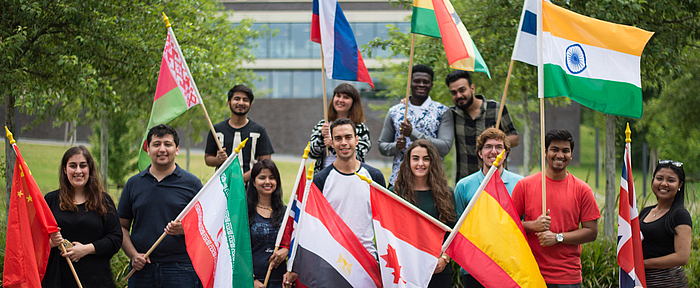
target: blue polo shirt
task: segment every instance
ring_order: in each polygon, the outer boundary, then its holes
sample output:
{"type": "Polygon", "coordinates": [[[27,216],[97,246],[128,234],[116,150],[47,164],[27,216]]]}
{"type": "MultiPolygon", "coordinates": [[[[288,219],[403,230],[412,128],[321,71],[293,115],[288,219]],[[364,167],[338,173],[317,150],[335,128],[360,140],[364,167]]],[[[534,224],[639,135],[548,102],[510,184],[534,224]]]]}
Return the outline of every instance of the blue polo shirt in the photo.
{"type": "MultiPolygon", "coordinates": [[[[461,216],[464,211],[475,194],[476,194],[477,190],[485,177],[481,170],[461,179],[456,185],[454,190],[455,202],[455,208],[457,215],[461,216]]],[[[502,180],[504,183],[509,194],[512,195],[512,192],[518,181],[524,177],[504,169],[501,175],[502,180]]],[[[463,268],[459,270],[461,275],[469,274],[463,268]]]]}
{"type": "MultiPolygon", "coordinates": [[[[165,177],[159,182],[152,174],[148,172],[151,166],[130,178],[123,189],[118,206],[119,218],[132,219],[131,234],[131,240],[138,253],[146,253],[162,234],[167,224],[176,218],[185,207],[202,188],[202,183],[196,176],[182,169],[176,163],[176,169],[169,175],[165,177]]],[[[162,263],[191,263],[186,250],[184,235],[167,235],[150,256],[151,262],[162,263]]]]}

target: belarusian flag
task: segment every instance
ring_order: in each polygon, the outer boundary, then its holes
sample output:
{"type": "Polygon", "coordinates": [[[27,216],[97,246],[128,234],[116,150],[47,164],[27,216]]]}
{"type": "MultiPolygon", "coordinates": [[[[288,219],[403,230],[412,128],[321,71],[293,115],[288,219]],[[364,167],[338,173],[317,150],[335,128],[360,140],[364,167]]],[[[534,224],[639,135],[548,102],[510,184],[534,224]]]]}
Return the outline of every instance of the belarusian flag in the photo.
{"type": "Polygon", "coordinates": [[[414,33],[432,37],[441,38],[444,46],[446,55],[451,68],[456,69],[486,73],[490,78],[490,74],[484,61],[461,20],[457,14],[449,0],[414,0],[413,5],[413,12],[411,22],[411,32],[414,33]]]}
{"type": "Polygon", "coordinates": [[[543,16],[542,51],[543,59],[544,97],[553,97],[564,96],[592,109],[608,114],[641,119],[643,106],[641,89],[640,60],[643,49],[653,33],[633,27],[603,21],[577,14],[548,2],[542,1],[543,16]]]}
{"type": "Polygon", "coordinates": [[[248,222],[247,204],[244,184],[237,153],[227,160],[186,207],[176,219],[181,219],[184,230],[187,250],[195,270],[205,287],[253,287],[252,255],[248,222]]]}
{"type": "Polygon", "coordinates": [[[143,170],[147,168],[151,161],[147,154],[147,148],[146,137],[148,132],[151,128],[160,124],[166,124],[191,108],[196,105],[202,103],[200,95],[171,27],[168,27],[168,33],[162,58],[158,81],[151,114],[149,122],[141,145],[143,149],[139,152],[139,158],[138,162],[139,170],[143,170]]]}

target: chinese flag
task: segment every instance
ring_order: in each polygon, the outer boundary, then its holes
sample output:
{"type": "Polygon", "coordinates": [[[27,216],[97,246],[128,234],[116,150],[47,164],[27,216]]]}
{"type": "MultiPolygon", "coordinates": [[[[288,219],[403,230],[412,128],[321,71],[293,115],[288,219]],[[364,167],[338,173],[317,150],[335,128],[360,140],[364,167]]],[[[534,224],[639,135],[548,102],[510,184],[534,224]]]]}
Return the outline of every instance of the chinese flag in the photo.
{"type": "Polygon", "coordinates": [[[3,279],[3,287],[41,287],[41,281],[45,272],[50,250],[49,241],[49,234],[58,231],[56,222],[37,185],[21,155],[17,146],[13,144],[16,155],[10,201],[7,229],[3,279]]]}

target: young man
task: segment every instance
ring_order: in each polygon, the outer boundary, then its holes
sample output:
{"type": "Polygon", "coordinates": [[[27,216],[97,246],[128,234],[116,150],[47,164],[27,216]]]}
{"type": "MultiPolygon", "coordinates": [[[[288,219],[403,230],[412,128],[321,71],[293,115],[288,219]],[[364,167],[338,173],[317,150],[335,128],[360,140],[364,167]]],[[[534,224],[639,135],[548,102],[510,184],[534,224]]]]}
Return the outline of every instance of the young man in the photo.
{"type": "Polygon", "coordinates": [[[376,256],[376,248],[373,241],[374,235],[371,210],[369,185],[357,177],[356,173],[366,176],[385,187],[384,175],[379,170],[357,160],[355,154],[358,138],[355,132],[356,127],[350,119],[344,118],[338,118],[330,126],[332,141],[332,146],[336,152],[337,160],[314,176],[313,182],[323,194],[333,208],[355,234],[363,245],[371,254],[376,256]]]}
{"type": "MultiPolygon", "coordinates": [[[[455,208],[458,215],[462,214],[477,191],[476,191],[485,178],[485,176],[500,153],[505,150],[504,157],[501,164],[506,160],[511,148],[509,140],[505,133],[498,129],[494,128],[487,128],[476,140],[477,153],[481,170],[461,179],[456,185],[454,192],[455,200],[455,208]]],[[[503,165],[498,165],[498,171],[509,193],[511,194],[517,182],[524,177],[506,170],[503,165]]],[[[484,287],[478,281],[465,270],[461,269],[460,273],[462,277],[463,283],[466,288],[479,287],[484,287]]]]}
{"type": "Polygon", "coordinates": [[[450,150],[454,134],[452,116],[448,107],[431,99],[429,95],[433,85],[434,73],[432,69],[425,65],[417,65],[412,68],[411,93],[408,105],[407,122],[404,118],[406,105],[402,103],[395,105],[389,109],[385,119],[379,141],[379,150],[382,155],[394,157],[391,175],[388,182],[393,185],[405,152],[405,148],[418,139],[427,139],[436,146],[441,157],[446,155],[450,150]]]}
{"type": "MultiPolygon", "coordinates": [[[[501,104],[496,101],[485,99],[483,95],[475,95],[475,87],[471,80],[470,73],[466,71],[458,70],[449,74],[446,78],[445,82],[451,94],[455,106],[450,107],[453,113],[457,156],[457,170],[456,183],[464,177],[480,170],[480,161],[477,154],[476,139],[483,131],[490,127],[495,127],[500,107],[501,104]]],[[[504,131],[510,143],[511,147],[516,147],[519,142],[519,138],[518,133],[513,124],[506,108],[504,106],[500,129],[504,131]]]]}
{"type": "Polygon", "coordinates": [[[265,128],[261,125],[247,118],[246,114],[250,111],[254,98],[252,90],[244,85],[235,85],[228,93],[228,100],[227,104],[231,111],[231,117],[213,126],[217,132],[216,135],[223,148],[219,150],[211,132],[208,133],[205,151],[205,159],[206,165],[218,168],[244,139],[249,138],[245,147],[240,152],[242,157],[241,164],[244,174],[244,181],[249,181],[249,169],[258,161],[265,158],[269,159],[274,152],[273,148],[265,128]]]}
{"type": "Polygon", "coordinates": [[[547,212],[543,214],[542,203],[542,171],[524,178],[517,183],[512,195],[513,202],[518,213],[521,217],[528,241],[548,288],[565,287],[581,287],[582,278],[581,273],[581,244],[593,241],[597,238],[597,220],[601,217],[591,188],[586,183],[567,172],[567,167],[571,160],[574,146],[573,138],[568,131],[555,129],[548,132],[545,138],[546,157],[547,165],[545,170],[546,180],[546,204],[547,212]]]}
{"type": "Polygon", "coordinates": [[[199,287],[201,283],[192,265],[186,250],[184,233],[180,221],[173,221],[202,187],[201,181],[195,176],[180,168],[175,162],[175,157],[179,151],[179,138],[175,129],[167,125],[161,124],[150,129],[147,135],[148,154],[153,162],[148,168],[133,176],[128,180],[121,195],[118,210],[123,233],[122,249],[131,260],[131,267],[137,270],[129,280],[129,287],[155,287],[160,284],[164,287],[199,287]],[[164,227],[168,234],[148,258],[145,254],[161,235],[164,227]]]}

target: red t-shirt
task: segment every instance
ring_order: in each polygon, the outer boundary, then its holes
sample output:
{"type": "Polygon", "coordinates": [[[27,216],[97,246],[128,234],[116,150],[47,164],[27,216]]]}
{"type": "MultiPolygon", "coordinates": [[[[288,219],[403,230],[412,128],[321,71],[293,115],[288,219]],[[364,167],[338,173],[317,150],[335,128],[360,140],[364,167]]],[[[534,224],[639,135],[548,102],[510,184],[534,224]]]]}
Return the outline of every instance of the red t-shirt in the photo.
{"type": "MultiPolygon", "coordinates": [[[[550,211],[551,222],[550,231],[554,233],[562,233],[577,230],[580,223],[600,219],[600,213],[591,188],[584,182],[570,174],[565,179],[558,180],[547,179],[546,187],[547,191],[547,207],[550,211]]],[[[581,253],[580,245],[559,244],[547,247],[541,247],[535,232],[528,232],[526,237],[546,283],[551,284],[574,284],[582,282],[580,257],[581,253]]],[[[519,181],[513,191],[512,199],[518,214],[526,221],[531,221],[542,215],[542,180],[541,172],[524,178],[519,181]]]]}

